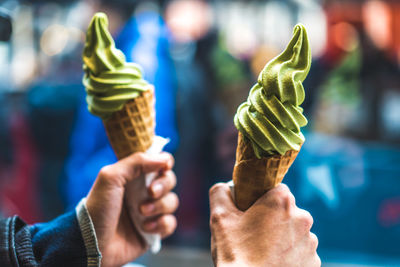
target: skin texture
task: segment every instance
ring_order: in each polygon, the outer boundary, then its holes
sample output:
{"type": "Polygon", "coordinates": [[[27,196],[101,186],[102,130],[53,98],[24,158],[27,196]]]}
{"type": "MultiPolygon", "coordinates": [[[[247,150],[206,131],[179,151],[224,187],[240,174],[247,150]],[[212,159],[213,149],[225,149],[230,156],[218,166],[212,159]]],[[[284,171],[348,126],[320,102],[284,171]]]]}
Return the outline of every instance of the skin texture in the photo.
{"type": "Polygon", "coordinates": [[[102,168],[87,198],[87,208],[94,224],[100,250],[102,254],[102,267],[116,266],[120,266],[134,260],[146,251],[147,247],[138,233],[129,215],[133,206],[138,205],[141,212],[146,218],[141,227],[144,231],[151,233],[159,233],[164,238],[172,234],[175,229],[177,224],[175,216],[171,214],[177,209],[179,204],[177,195],[171,191],[175,186],[176,182],[176,178],[172,170],[174,162],[173,158],[170,154],[166,153],[150,156],[143,153],[135,153],[121,160],[114,164],[102,168]],[[149,187],[148,192],[150,197],[142,203],[127,203],[124,197],[124,193],[134,180],[150,172],[157,172],[158,176],[149,187]]]}
{"type": "Polygon", "coordinates": [[[114,41],[108,29],[108,21],[107,16],[103,13],[96,13],[92,19],[86,33],[86,41],[82,57],[84,74],[83,83],[86,89],[88,109],[92,114],[98,116],[104,120],[108,119],[112,113],[122,109],[125,103],[129,100],[137,97],[142,92],[151,88],[148,82],[143,79],[142,71],[139,65],[127,62],[123,53],[115,47],[114,41]]]}
{"type": "Polygon", "coordinates": [[[273,154],[284,154],[290,150],[294,150],[299,151],[301,145],[305,140],[300,128],[307,124],[307,120],[303,114],[303,110],[300,106],[304,100],[305,93],[302,83],[308,74],[311,64],[311,55],[310,46],[305,28],[302,24],[297,24],[293,31],[293,37],[284,51],[269,62],[267,64],[259,75],[257,83],[251,89],[247,101],[240,105],[235,116],[234,121],[235,125],[240,132],[251,141],[256,156],[259,158],[273,154]]]}
{"type": "Polygon", "coordinates": [[[318,239],[310,230],[314,220],[308,212],[297,207],[293,196],[286,185],[282,184],[267,192],[245,212],[238,210],[233,202],[228,184],[220,183],[213,186],[210,190],[210,225],[212,237],[211,244],[212,255],[215,266],[219,267],[232,266],[293,266],[306,267],[321,266],[321,261],[316,251],[318,244],[318,239]]]}

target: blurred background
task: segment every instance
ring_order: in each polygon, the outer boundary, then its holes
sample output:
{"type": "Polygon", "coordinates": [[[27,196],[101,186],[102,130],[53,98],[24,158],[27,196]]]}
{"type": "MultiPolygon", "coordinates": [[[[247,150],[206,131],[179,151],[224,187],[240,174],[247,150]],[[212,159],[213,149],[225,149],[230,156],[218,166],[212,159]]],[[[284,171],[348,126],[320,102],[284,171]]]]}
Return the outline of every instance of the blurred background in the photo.
{"type": "Polygon", "coordinates": [[[116,41],[116,46],[124,52],[128,60],[142,64],[146,79],[156,85],[156,134],[172,139],[166,149],[176,157],[177,189],[182,204],[177,213],[179,224],[176,233],[164,242],[165,248],[158,256],[146,255],[138,261],[149,266],[210,266],[208,215],[208,189],[214,182],[231,180],[238,133],[233,124],[233,116],[239,104],[244,101],[263,66],[285,48],[291,37],[293,26],[300,21],[307,27],[314,61],[305,83],[306,99],[303,105],[309,124],[304,130],[306,141],[297,159],[284,180],[296,196],[298,206],[309,210],[315,219],[313,230],[319,237],[319,253],[325,266],[400,266],[400,2],[395,0],[280,0],[226,1],[175,0],[165,1],[113,0],[52,0],[31,1],[1,0],[0,6],[0,211],[3,216],[18,214],[29,223],[49,220],[74,207],[87,193],[101,167],[117,161],[108,143],[101,121],[86,110],[81,56],[87,25],[95,11],[107,12],[110,22],[110,29],[116,41]]]}

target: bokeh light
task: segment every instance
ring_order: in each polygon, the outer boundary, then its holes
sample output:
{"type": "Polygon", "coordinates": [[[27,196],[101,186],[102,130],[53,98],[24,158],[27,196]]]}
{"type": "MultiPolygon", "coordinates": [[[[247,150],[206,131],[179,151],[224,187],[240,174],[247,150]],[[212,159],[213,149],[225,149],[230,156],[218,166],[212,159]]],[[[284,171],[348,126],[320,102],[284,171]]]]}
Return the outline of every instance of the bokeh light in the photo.
{"type": "Polygon", "coordinates": [[[328,29],[326,16],[322,7],[315,2],[311,1],[298,1],[300,8],[299,12],[298,21],[304,24],[307,29],[310,42],[312,48],[311,51],[313,57],[317,58],[323,55],[325,51],[327,38],[327,29],[328,29]]]}
{"type": "Polygon", "coordinates": [[[66,46],[69,38],[69,30],[65,27],[64,26],[55,24],[50,26],[44,31],[40,41],[40,46],[42,50],[45,54],[49,56],[53,56],[58,54],[62,52],[66,46]]]}
{"type": "Polygon", "coordinates": [[[202,37],[207,33],[212,23],[212,11],[209,6],[207,2],[202,1],[190,0],[176,0],[171,2],[168,6],[165,14],[166,22],[173,34],[176,39],[181,42],[186,42],[200,39],[202,37]]]}
{"type": "Polygon", "coordinates": [[[354,26],[348,23],[344,22],[340,22],[332,26],[332,28],[333,40],[337,46],[347,52],[350,52],[356,49],[359,45],[359,39],[357,31],[354,26]]]}
{"type": "Polygon", "coordinates": [[[362,10],[363,20],[365,27],[366,31],[368,35],[377,47],[381,49],[387,49],[392,42],[390,28],[391,30],[392,16],[391,18],[390,7],[385,2],[376,0],[372,0],[365,3],[362,10]]]}

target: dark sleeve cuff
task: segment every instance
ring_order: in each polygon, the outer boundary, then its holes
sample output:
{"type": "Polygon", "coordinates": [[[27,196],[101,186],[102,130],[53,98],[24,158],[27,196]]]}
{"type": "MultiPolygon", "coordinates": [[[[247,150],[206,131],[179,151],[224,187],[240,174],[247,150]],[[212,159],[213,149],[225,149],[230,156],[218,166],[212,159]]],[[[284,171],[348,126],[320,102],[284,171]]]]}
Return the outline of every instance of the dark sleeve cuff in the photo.
{"type": "Polygon", "coordinates": [[[86,198],[83,198],[77,206],[76,209],[76,214],[81,231],[83,239],[85,246],[87,257],[87,267],[95,267],[100,266],[101,260],[101,254],[98,245],[95,229],[92,220],[88,211],[86,207],[86,198]]]}
{"type": "Polygon", "coordinates": [[[16,247],[16,238],[15,234],[17,233],[27,225],[16,216],[4,219],[0,219],[0,266],[20,266],[18,260],[17,252],[16,247]]]}

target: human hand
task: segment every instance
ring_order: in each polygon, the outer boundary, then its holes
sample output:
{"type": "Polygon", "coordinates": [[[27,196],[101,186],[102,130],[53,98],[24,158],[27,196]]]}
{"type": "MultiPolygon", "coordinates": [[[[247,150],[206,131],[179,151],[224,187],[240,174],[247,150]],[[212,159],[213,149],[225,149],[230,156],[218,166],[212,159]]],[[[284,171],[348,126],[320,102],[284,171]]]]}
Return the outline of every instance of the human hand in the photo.
{"type": "Polygon", "coordinates": [[[210,190],[210,225],[212,238],[211,243],[211,250],[214,263],[216,267],[235,266],[305,266],[309,267],[322,265],[320,259],[316,252],[318,241],[316,235],[310,232],[313,220],[310,214],[306,211],[298,208],[295,204],[295,199],[286,185],[281,184],[266,193],[244,212],[238,210],[233,201],[228,184],[220,183],[213,186],[210,190]]]}
{"type": "Polygon", "coordinates": [[[139,210],[145,218],[144,222],[140,227],[147,233],[159,233],[164,238],[172,234],[177,226],[176,218],[172,213],[178,208],[178,198],[176,194],[170,191],[175,187],[176,179],[172,169],[174,162],[173,158],[168,152],[150,156],[143,153],[135,153],[123,159],[112,165],[106,166],[101,169],[95,182],[87,198],[86,205],[93,222],[100,250],[102,254],[102,266],[120,266],[133,260],[143,254],[147,249],[147,245],[142,238],[133,224],[130,209],[139,210]],[[128,203],[125,195],[128,188],[133,192],[131,188],[135,180],[150,172],[158,172],[157,176],[149,187],[148,192],[150,198],[141,203],[128,203]]]}

